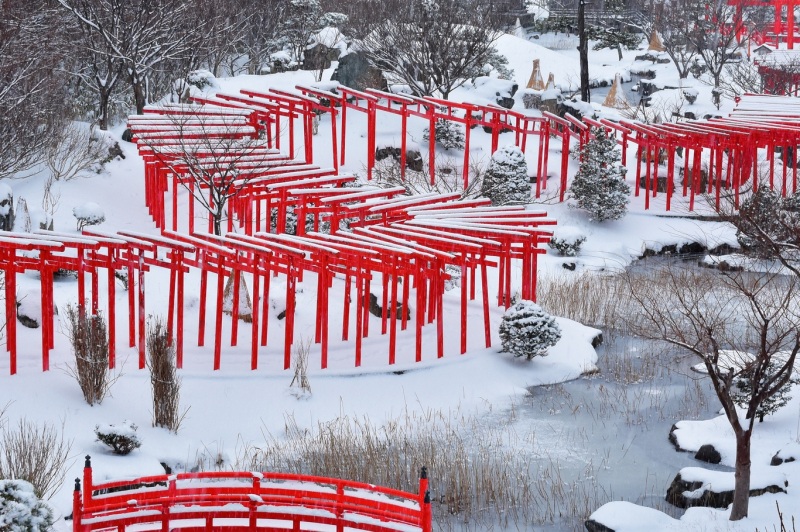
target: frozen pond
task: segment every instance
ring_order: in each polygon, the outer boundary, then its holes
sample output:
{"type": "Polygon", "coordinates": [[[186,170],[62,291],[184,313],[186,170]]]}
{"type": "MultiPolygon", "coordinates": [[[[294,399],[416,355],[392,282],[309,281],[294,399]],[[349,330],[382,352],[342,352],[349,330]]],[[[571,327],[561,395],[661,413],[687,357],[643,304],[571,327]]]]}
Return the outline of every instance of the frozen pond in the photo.
{"type": "Polygon", "coordinates": [[[583,530],[584,513],[575,516],[571,511],[588,507],[588,513],[610,500],[625,500],[656,508],[676,516],[683,512],[664,502],[666,489],[680,468],[699,464],[690,453],[677,452],[667,438],[671,427],[678,420],[712,417],[719,408],[717,399],[707,380],[688,370],[692,361],[665,347],[633,338],[613,336],[598,348],[600,373],[559,385],[533,388],[521,407],[520,417],[529,423],[538,443],[537,452],[541,454],[540,466],[543,471],[557,463],[560,470],[560,479],[571,488],[562,502],[566,511],[545,528],[556,530],[572,529],[583,530]]]}

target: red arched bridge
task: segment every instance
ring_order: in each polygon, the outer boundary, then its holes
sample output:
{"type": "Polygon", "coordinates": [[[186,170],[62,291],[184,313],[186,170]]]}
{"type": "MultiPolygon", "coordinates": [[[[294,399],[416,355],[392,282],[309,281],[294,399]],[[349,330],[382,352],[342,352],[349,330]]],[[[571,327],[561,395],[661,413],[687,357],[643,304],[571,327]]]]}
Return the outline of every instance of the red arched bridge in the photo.
{"type": "Polygon", "coordinates": [[[73,503],[73,532],[143,530],[180,531],[187,532],[221,530],[262,532],[310,530],[309,525],[325,525],[334,531],[357,530],[376,532],[431,532],[431,511],[426,468],[422,468],[417,494],[369,484],[323,477],[274,473],[240,472],[208,472],[152,476],[93,484],[90,457],[86,456],[82,488],[80,479],[76,479],[73,503]]]}

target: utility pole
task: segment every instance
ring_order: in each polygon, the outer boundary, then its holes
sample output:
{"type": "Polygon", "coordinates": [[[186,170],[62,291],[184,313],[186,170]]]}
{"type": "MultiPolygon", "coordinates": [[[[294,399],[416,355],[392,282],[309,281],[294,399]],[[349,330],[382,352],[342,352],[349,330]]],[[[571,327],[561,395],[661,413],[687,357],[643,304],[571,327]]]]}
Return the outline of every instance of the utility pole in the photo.
{"type": "Polygon", "coordinates": [[[590,102],[590,97],[588,63],[588,38],[585,25],[585,6],[586,0],[578,0],[578,26],[579,42],[578,49],[579,53],[581,100],[585,102],[590,102]]]}

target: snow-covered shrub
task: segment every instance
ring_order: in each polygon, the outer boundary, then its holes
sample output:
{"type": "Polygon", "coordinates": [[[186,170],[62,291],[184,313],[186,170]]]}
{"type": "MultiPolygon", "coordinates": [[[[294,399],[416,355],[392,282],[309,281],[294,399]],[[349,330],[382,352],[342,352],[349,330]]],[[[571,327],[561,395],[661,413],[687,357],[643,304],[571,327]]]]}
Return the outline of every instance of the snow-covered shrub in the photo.
{"type": "Polygon", "coordinates": [[[533,301],[521,300],[512,305],[503,316],[499,330],[503,351],[512,353],[516,357],[525,356],[529,360],[536,356],[545,356],[548,348],[556,344],[561,339],[561,330],[554,318],[533,301]]]}
{"type": "Polygon", "coordinates": [[[0,183],[0,230],[4,230],[9,231],[13,230],[15,216],[14,216],[13,193],[11,187],[4,183],[0,183]]]}
{"type": "Polygon", "coordinates": [[[179,411],[179,402],[181,379],[177,376],[174,343],[170,339],[170,333],[161,319],[156,318],[148,326],[147,337],[148,367],[151,373],[151,380],[153,400],[153,426],[165,428],[176,434],[183,418],[179,411]]]}
{"type": "Polygon", "coordinates": [[[200,69],[189,72],[186,79],[187,84],[188,84],[202,90],[206,88],[215,88],[218,86],[214,75],[209,71],[205,69],[200,69]]]}
{"type": "Polygon", "coordinates": [[[527,164],[523,153],[517,146],[504,146],[496,151],[492,156],[489,166],[483,177],[481,192],[483,196],[489,198],[493,205],[522,204],[529,202],[530,198],[530,185],[527,173],[527,164]]]}
{"type": "Polygon", "coordinates": [[[45,163],[50,172],[53,179],[67,181],[87,172],[97,173],[101,171],[105,162],[111,159],[110,153],[113,143],[106,133],[97,129],[87,123],[73,122],[65,127],[45,151],[45,163]]]}
{"type": "MultiPolygon", "coordinates": [[[[21,418],[17,425],[3,427],[0,433],[0,479],[19,479],[29,483],[37,497],[47,499],[62,485],[66,470],[65,465],[70,453],[72,441],[64,441],[63,432],[48,424],[39,425],[21,418]]],[[[4,513],[0,510],[0,520],[4,513]]],[[[0,526],[0,530],[7,530],[0,526]]]]}
{"type": "Polygon", "coordinates": [[[37,497],[31,484],[23,480],[8,480],[0,479],[0,532],[45,532],[53,526],[53,514],[48,505],[37,497]]]}
{"type": "Polygon", "coordinates": [[[740,218],[737,224],[737,240],[742,248],[760,258],[767,258],[774,257],[775,250],[759,238],[753,238],[748,235],[758,235],[763,232],[770,239],[782,245],[797,246],[800,242],[799,232],[800,226],[800,192],[784,198],[779,193],[763,186],[755,193],[750,195],[741,205],[739,210],[740,218]]]}
{"type": "Polygon", "coordinates": [[[82,230],[87,226],[100,224],[105,221],[105,215],[103,209],[97,204],[93,202],[87,202],[79,206],[73,208],[73,215],[77,220],[77,230],[82,230]]]}
{"type": "Polygon", "coordinates": [[[548,246],[552,249],[556,250],[561,256],[569,257],[573,257],[578,255],[581,246],[587,237],[577,234],[560,235],[559,237],[554,235],[548,243],[548,246]]]}
{"type": "MultiPolygon", "coordinates": [[[[793,384],[800,383],[799,379],[791,379],[774,394],[763,401],[755,411],[755,415],[762,423],[765,416],[773,413],[787,404],[791,398],[790,392],[793,384]]],[[[747,408],[750,400],[753,396],[753,373],[745,371],[738,378],[734,380],[734,389],[730,392],[735,403],[741,408],[747,408]]],[[[768,364],[767,369],[761,377],[761,389],[769,385],[767,381],[773,378],[778,371],[780,367],[785,361],[771,359],[768,364]]]]}
{"type": "Polygon", "coordinates": [[[95,433],[99,441],[110,447],[114,454],[123,455],[127,455],[135,449],[141,447],[141,442],[136,432],[138,427],[132,422],[126,420],[119,424],[115,425],[96,425],[95,429],[95,433]]]}
{"type": "Polygon", "coordinates": [[[108,354],[108,338],[105,320],[100,314],[92,316],[83,309],[68,305],[65,311],[67,322],[67,332],[75,358],[75,367],[70,369],[78,382],[86,402],[90,405],[101,403],[113,382],[109,377],[108,368],[109,361],[108,354]]]}
{"type": "MultiPolygon", "coordinates": [[[[455,123],[448,120],[438,119],[435,124],[435,142],[447,150],[452,149],[463,149],[465,146],[465,136],[461,125],[455,123]]],[[[423,132],[423,140],[429,143],[430,137],[429,128],[425,128],[423,132]]]]}
{"type": "Polygon", "coordinates": [[[587,210],[591,218],[599,222],[620,219],[626,214],[629,200],[630,188],[623,180],[627,169],[620,164],[621,157],[614,136],[608,134],[604,128],[592,128],[594,138],[588,141],[580,151],[580,164],[569,191],[570,198],[576,201],[578,207],[587,210]]]}

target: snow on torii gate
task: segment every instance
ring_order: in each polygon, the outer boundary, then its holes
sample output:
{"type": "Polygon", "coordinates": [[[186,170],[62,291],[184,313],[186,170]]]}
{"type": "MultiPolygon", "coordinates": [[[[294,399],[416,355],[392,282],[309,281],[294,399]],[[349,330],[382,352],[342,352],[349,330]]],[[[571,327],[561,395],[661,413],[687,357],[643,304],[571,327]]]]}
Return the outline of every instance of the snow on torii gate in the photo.
{"type": "MultiPolygon", "coordinates": [[[[54,331],[53,274],[58,268],[77,272],[78,311],[83,315],[86,311],[86,274],[90,275],[91,315],[99,313],[99,270],[105,270],[107,277],[107,298],[109,350],[109,367],[114,368],[116,363],[115,350],[116,343],[115,272],[120,269],[127,269],[129,302],[129,336],[131,348],[137,344],[135,311],[138,297],[138,324],[139,368],[145,365],[144,329],[145,325],[144,273],[153,265],[171,270],[170,301],[177,301],[179,339],[182,335],[183,283],[182,249],[177,243],[158,237],[133,233],[109,233],[85,230],[82,235],[44,231],[29,233],[0,232],[0,265],[6,281],[6,345],[9,352],[11,374],[15,374],[17,369],[16,322],[16,274],[29,270],[39,271],[41,280],[42,336],[42,367],[45,372],[49,369],[49,354],[54,345],[54,331]],[[158,246],[171,246],[167,261],[159,259],[158,246]],[[134,272],[138,275],[138,293],[136,289],[137,281],[134,272]]],[[[168,323],[172,324],[172,307],[168,323]]]]}
{"type": "MultiPolygon", "coordinates": [[[[645,208],[650,208],[650,196],[655,197],[659,190],[659,169],[663,162],[667,164],[666,187],[666,209],[670,210],[672,193],[675,188],[674,179],[677,154],[682,150],[683,162],[682,194],[689,197],[689,209],[693,210],[697,194],[713,194],[716,208],[720,207],[722,190],[732,190],[734,207],[738,207],[742,187],[750,182],[753,192],[763,185],[778,191],[784,196],[798,191],[798,174],[796,158],[800,139],[800,105],[784,97],[746,94],[730,117],[674,123],[645,124],[624,120],[617,123],[584,119],[585,127],[602,127],[611,132],[622,134],[623,151],[629,142],[635,143],[637,164],[634,187],[636,196],[643,187],[645,191],[645,208]],[[760,183],[759,150],[764,150],[767,163],[768,182],[760,183]],[[779,176],[776,164],[776,152],[781,154],[782,162],[779,176]],[[708,161],[707,169],[703,167],[703,158],[708,161]]],[[[581,141],[585,142],[589,136],[581,134],[581,141]]]]}
{"type": "MultiPolygon", "coordinates": [[[[335,107],[341,107],[340,149],[339,162],[344,165],[346,150],[346,117],[348,108],[367,113],[367,179],[372,179],[372,171],[375,165],[377,110],[401,116],[401,128],[400,167],[401,175],[405,176],[406,166],[407,119],[414,116],[427,120],[429,133],[428,166],[431,182],[435,184],[435,124],[439,119],[465,125],[465,143],[462,175],[465,188],[468,184],[470,143],[472,127],[481,126],[491,131],[491,153],[498,149],[500,133],[507,131],[515,132],[515,144],[525,153],[528,135],[535,134],[540,138],[540,154],[537,166],[537,181],[542,177],[542,152],[545,136],[543,129],[546,119],[530,116],[498,106],[457,102],[431,97],[417,97],[405,94],[397,94],[371,89],[362,92],[339,84],[331,91],[312,86],[296,85],[300,92],[331,103],[327,109],[333,110],[332,125],[335,121],[335,107]],[[366,101],[366,107],[359,106],[359,101],[366,101]]],[[[337,139],[333,137],[334,159],[337,139]]],[[[336,130],[332,126],[332,134],[336,136],[336,130]]],[[[562,158],[569,157],[567,152],[562,158]]]]}

